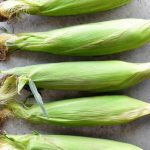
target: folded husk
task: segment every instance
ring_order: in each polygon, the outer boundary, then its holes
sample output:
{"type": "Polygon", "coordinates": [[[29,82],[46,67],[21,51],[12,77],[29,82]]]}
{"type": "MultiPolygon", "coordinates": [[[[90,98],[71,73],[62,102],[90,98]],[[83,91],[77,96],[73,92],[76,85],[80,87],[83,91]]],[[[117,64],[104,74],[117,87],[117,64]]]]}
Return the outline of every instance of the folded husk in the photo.
{"type": "Polygon", "coordinates": [[[121,147],[121,150],[142,150],[142,149],[136,146],[124,143],[108,140],[92,138],[82,137],[75,136],[55,135],[8,135],[4,136],[1,136],[0,139],[0,146],[1,150],[45,150],[89,150],[120,150],[121,147]]]}
{"type": "Polygon", "coordinates": [[[13,102],[6,104],[5,109],[5,110],[9,110],[14,117],[21,118],[29,121],[32,123],[41,124],[41,123],[58,125],[73,126],[85,126],[114,125],[118,125],[127,123],[144,116],[150,114],[150,104],[125,96],[118,95],[116,96],[99,96],[95,97],[79,98],[66,100],[55,102],[48,103],[44,104],[44,107],[47,113],[47,116],[44,116],[40,109],[40,107],[36,104],[30,107],[24,107],[19,104],[13,102]]]}
{"type": "Polygon", "coordinates": [[[30,0],[6,0],[8,1],[1,2],[0,5],[0,15],[9,19],[15,15],[17,15],[21,13],[25,13],[41,15],[50,16],[56,16],[73,15],[89,13],[108,10],[127,4],[132,0],[110,0],[112,1],[106,0],[78,0],[74,1],[66,0],[44,0],[40,1],[30,0]]]}
{"type": "Polygon", "coordinates": [[[150,40],[150,21],[142,19],[120,19],[122,20],[117,20],[98,23],[94,23],[85,25],[81,25],[77,26],[54,30],[54,31],[34,33],[25,33],[14,35],[6,40],[5,35],[0,35],[0,39],[3,39],[1,46],[5,46],[9,51],[16,50],[33,51],[44,52],[61,55],[84,56],[88,56],[105,55],[117,53],[137,48],[149,42],[150,40]]]}

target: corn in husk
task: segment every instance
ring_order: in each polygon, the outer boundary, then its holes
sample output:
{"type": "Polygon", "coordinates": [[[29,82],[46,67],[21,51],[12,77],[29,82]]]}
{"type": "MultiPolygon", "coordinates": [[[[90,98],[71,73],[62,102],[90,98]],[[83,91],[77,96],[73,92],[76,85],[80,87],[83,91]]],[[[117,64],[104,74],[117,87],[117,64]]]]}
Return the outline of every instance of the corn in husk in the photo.
{"type": "Polygon", "coordinates": [[[1,51],[6,51],[4,52],[18,50],[31,51],[46,52],[54,54],[64,55],[81,56],[88,56],[105,55],[110,54],[117,53],[129,50],[142,46],[150,41],[150,21],[141,19],[124,19],[120,20],[117,20],[98,23],[94,23],[85,25],[81,25],[77,26],[54,30],[54,31],[35,33],[24,33],[15,35],[7,34],[0,34],[0,41],[1,51]]]}
{"type": "Polygon", "coordinates": [[[112,1],[106,0],[74,0],[76,1],[68,0],[39,0],[6,0],[8,1],[1,2],[0,5],[0,16],[10,19],[12,17],[21,13],[25,13],[49,16],[56,16],[73,15],[89,13],[108,10],[127,4],[132,0],[110,0],[112,1]]]}
{"type": "Polygon", "coordinates": [[[92,138],[83,137],[75,136],[55,135],[7,135],[3,136],[0,136],[0,149],[3,150],[120,150],[121,147],[121,150],[142,150],[142,149],[136,146],[124,143],[108,140],[92,138]]]}
{"type": "Polygon", "coordinates": [[[56,63],[36,65],[23,67],[17,67],[9,70],[1,71],[4,77],[1,82],[0,95],[5,95],[18,92],[18,93],[22,90],[24,86],[29,84],[32,80],[38,88],[41,88],[55,90],[69,90],[88,91],[92,91],[101,92],[121,90],[132,86],[150,77],[150,63],[131,63],[120,61],[86,61],[84,62],[68,62],[56,63]]]}
{"type": "Polygon", "coordinates": [[[146,115],[150,114],[150,104],[140,101],[136,99],[125,96],[118,95],[116,96],[100,96],[94,97],[80,98],[65,100],[54,102],[52,102],[44,104],[44,107],[47,113],[47,116],[44,116],[40,109],[40,108],[37,104],[33,104],[30,108],[30,105],[25,107],[13,101],[5,104],[2,110],[1,111],[1,115],[2,120],[8,117],[14,116],[15,117],[24,119],[29,121],[32,123],[41,124],[41,123],[58,125],[73,126],[91,126],[108,125],[106,126],[124,124],[132,121],[146,115]]]}

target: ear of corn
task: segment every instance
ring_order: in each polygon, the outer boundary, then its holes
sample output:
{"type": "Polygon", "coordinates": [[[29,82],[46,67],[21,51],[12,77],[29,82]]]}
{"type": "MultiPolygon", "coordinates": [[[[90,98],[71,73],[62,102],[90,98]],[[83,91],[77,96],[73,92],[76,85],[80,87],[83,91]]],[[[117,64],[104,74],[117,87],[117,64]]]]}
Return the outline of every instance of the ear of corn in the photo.
{"type": "Polygon", "coordinates": [[[116,53],[125,51],[133,49],[142,46],[150,41],[150,20],[134,19],[123,19],[121,20],[117,20],[98,23],[89,24],[85,25],[81,25],[67,28],[59,29],[53,31],[36,33],[24,33],[16,35],[4,34],[0,35],[0,46],[4,47],[10,51],[16,50],[35,51],[46,52],[54,54],[64,55],[81,56],[87,56],[104,55],[116,53]]]}
{"type": "MultiPolygon", "coordinates": [[[[1,75],[2,74],[10,76],[12,75],[16,76],[17,84],[16,90],[20,91],[24,86],[24,85],[28,84],[29,80],[31,80],[35,83],[37,87],[42,88],[54,90],[70,90],[89,91],[93,91],[102,92],[119,90],[127,88],[137,84],[138,83],[150,77],[150,63],[140,63],[142,64],[131,63],[120,61],[95,61],[91,62],[86,61],[88,62],[70,62],[56,63],[37,65],[30,66],[24,67],[19,67],[4,71],[1,71],[1,75]]],[[[5,81],[9,79],[7,78],[6,77],[5,81]]],[[[1,88],[4,86],[6,85],[2,85],[1,88]]]]}
{"type": "Polygon", "coordinates": [[[75,126],[89,126],[110,125],[117,125],[127,123],[146,115],[150,114],[150,104],[141,101],[125,96],[100,96],[98,97],[81,98],[66,100],[44,104],[44,108],[46,109],[47,115],[48,116],[44,116],[41,111],[38,105],[34,105],[31,107],[23,107],[19,104],[15,103],[8,103],[5,110],[10,111],[10,115],[11,114],[18,118],[22,118],[29,121],[33,123],[42,123],[58,125],[75,126]]]}
{"type": "Polygon", "coordinates": [[[70,0],[41,0],[43,1],[35,0],[6,0],[8,1],[1,2],[0,5],[0,15],[7,18],[10,18],[17,14],[23,13],[35,14],[49,16],[54,16],[73,15],[82,14],[95,12],[108,10],[111,9],[121,6],[130,2],[132,0],[110,0],[112,1],[106,0],[78,0],[74,1],[70,0]]]}
{"type": "Polygon", "coordinates": [[[143,150],[136,146],[124,143],[108,140],[92,138],[74,136],[54,135],[7,135],[5,136],[1,136],[0,139],[0,146],[1,150],[45,150],[74,150],[72,149],[81,150],[120,150],[120,146],[122,150],[143,150]]]}

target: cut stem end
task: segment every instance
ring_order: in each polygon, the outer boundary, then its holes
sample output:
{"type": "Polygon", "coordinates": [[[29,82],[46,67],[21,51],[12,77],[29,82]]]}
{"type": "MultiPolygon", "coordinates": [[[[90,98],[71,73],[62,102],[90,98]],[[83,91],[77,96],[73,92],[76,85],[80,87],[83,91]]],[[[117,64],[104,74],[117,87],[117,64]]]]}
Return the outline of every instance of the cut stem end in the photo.
{"type": "Polygon", "coordinates": [[[9,0],[5,1],[0,3],[0,16],[3,18],[10,19],[15,16],[19,15],[20,12],[25,12],[27,10],[28,6],[24,3],[20,1],[16,1],[16,0],[15,1],[9,0]]]}
{"type": "Polygon", "coordinates": [[[0,60],[6,60],[8,51],[8,47],[6,45],[6,41],[10,39],[16,37],[13,35],[4,33],[0,35],[0,60]]]}
{"type": "Polygon", "coordinates": [[[4,76],[6,77],[2,78],[1,82],[0,91],[0,104],[5,104],[11,100],[18,94],[17,91],[18,80],[16,76],[4,76]]]}
{"type": "Polygon", "coordinates": [[[2,126],[5,121],[11,116],[11,111],[8,109],[4,109],[0,110],[0,126],[2,126]]]}

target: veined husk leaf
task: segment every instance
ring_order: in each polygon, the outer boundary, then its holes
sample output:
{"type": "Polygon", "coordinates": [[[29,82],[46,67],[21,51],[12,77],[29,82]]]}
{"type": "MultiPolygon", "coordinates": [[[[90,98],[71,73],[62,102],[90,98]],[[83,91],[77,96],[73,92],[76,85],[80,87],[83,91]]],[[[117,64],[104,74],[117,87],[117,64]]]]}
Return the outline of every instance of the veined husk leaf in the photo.
{"type": "Polygon", "coordinates": [[[16,50],[33,51],[44,52],[61,55],[84,56],[89,56],[104,55],[117,53],[137,48],[149,42],[150,40],[150,21],[142,19],[120,19],[122,20],[117,20],[98,23],[94,23],[83,25],[79,25],[77,26],[60,29],[55,30],[47,32],[31,33],[23,33],[15,35],[7,34],[0,34],[0,44],[2,48],[3,46],[3,51],[12,51],[16,50]]]}
{"type": "Polygon", "coordinates": [[[8,1],[1,2],[0,5],[0,16],[4,17],[9,19],[10,18],[21,13],[26,13],[38,15],[51,16],[56,16],[73,15],[89,13],[101,11],[109,10],[126,4],[130,2],[131,0],[107,0],[41,0],[6,0],[8,1]]]}
{"type": "Polygon", "coordinates": [[[128,96],[117,95],[115,96],[102,96],[92,97],[80,98],[65,100],[54,102],[44,104],[44,107],[47,113],[47,116],[44,116],[40,109],[40,107],[36,104],[30,107],[24,107],[17,103],[12,102],[7,104],[4,108],[6,108],[4,110],[10,111],[10,115],[11,114],[15,117],[24,119],[29,121],[33,123],[36,123],[41,124],[41,123],[58,125],[75,126],[89,126],[110,125],[115,125],[124,124],[132,121],[146,115],[150,114],[150,104],[143,102],[133,98],[128,97],[128,96]]]}
{"type": "Polygon", "coordinates": [[[142,150],[142,149],[136,146],[124,143],[108,140],[92,138],[83,137],[75,136],[55,135],[7,135],[5,136],[1,136],[0,139],[0,146],[1,150],[10,150],[120,150],[120,146],[121,148],[121,150],[142,150]]]}

